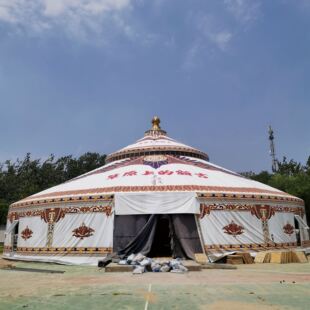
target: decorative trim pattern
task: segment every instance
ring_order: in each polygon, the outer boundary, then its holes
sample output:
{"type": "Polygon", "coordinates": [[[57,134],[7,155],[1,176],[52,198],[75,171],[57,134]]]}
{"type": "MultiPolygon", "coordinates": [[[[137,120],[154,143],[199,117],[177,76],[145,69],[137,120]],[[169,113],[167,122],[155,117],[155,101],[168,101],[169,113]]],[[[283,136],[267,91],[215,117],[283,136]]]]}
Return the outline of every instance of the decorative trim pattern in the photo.
{"type": "Polygon", "coordinates": [[[268,220],[261,220],[262,229],[264,238],[264,242],[267,244],[272,241],[270,237],[271,237],[269,230],[269,225],[268,220]]]}
{"type": "MultiPolygon", "coordinates": [[[[63,208],[61,208],[62,212],[61,214],[62,218],[66,214],[92,213],[105,213],[109,217],[112,213],[112,206],[105,206],[100,205],[96,206],[83,206],[79,207],[75,206],[63,208]]],[[[47,211],[45,210],[50,210],[61,209],[59,208],[49,208],[51,209],[40,210],[22,211],[18,212],[18,211],[9,212],[8,217],[8,218],[11,223],[15,220],[24,217],[29,217],[40,216],[43,220],[44,218],[47,220],[49,215],[45,213],[51,212],[52,211],[47,211]]]]}
{"type": "Polygon", "coordinates": [[[92,236],[95,231],[95,230],[90,227],[88,227],[84,224],[86,223],[82,223],[82,225],[72,231],[74,237],[79,238],[82,240],[85,238],[92,236]]]}
{"type": "Polygon", "coordinates": [[[300,207],[296,207],[274,206],[262,205],[240,204],[206,204],[202,203],[200,206],[200,217],[201,219],[205,216],[210,214],[211,211],[246,211],[251,212],[251,214],[264,221],[265,218],[269,218],[275,214],[275,212],[292,213],[297,214],[303,217],[304,212],[304,208],[300,207]]]}
{"type": "Polygon", "coordinates": [[[9,212],[8,215],[8,219],[10,222],[11,223],[15,220],[17,220],[23,217],[30,217],[37,216],[41,216],[41,214],[42,210],[32,210],[30,211],[17,211],[9,212]]]}
{"type": "Polygon", "coordinates": [[[235,204],[237,205],[229,204],[213,204],[209,205],[205,204],[200,204],[200,218],[202,219],[205,215],[209,215],[211,211],[251,211],[252,205],[245,205],[235,204]]]}
{"type": "Polygon", "coordinates": [[[47,239],[46,246],[48,247],[52,247],[54,232],[55,227],[55,223],[48,223],[47,233],[47,237],[46,241],[47,239]]]}
{"type": "Polygon", "coordinates": [[[293,227],[290,223],[288,223],[287,221],[287,224],[283,226],[283,229],[284,233],[289,235],[290,237],[295,231],[294,225],[293,227]]]}
{"type": "Polygon", "coordinates": [[[14,223],[12,222],[19,219],[19,213],[15,212],[9,212],[7,218],[10,222],[10,223],[14,223]]]}
{"type": "MultiPolygon", "coordinates": [[[[129,192],[164,191],[194,191],[198,192],[209,191],[213,191],[224,192],[222,197],[226,197],[227,192],[240,193],[253,193],[246,198],[255,198],[254,193],[264,195],[268,194],[275,195],[279,201],[295,201],[300,203],[304,203],[301,199],[291,196],[283,192],[268,190],[264,190],[256,188],[244,187],[231,187],[213,186],[191,185],[156,185],[154,186],[121,186],[109,187],[75,190],[54,192],[46,194],[38,195],[32,198],[33,200],[26,199],[20,202],[21,203],[32,202],[32,204],[42,203],[42,202],[50,197],[55,197],[71,195],[89,195],[99,193],[129,192]]],[[[19,204],[13,204],[12,207],[16,206],[19,204]]],[[[268,199],[273,199],[269,196],[267,196],[268,199]]],[[[246,197],[246,194],[242,195],[246,197]]]]}
{"type": "Polygon", "coordinates": [[[46,245],[47,247],[51,247],[52,246],[54,233],[55,223],[56,223],[61,219],[65,217],[65,212],[60,208],[50,208],[42,210],[41,215],[41,219],[43,219],[45,223],[49,224],[48,225],[47,236],[47,241],[46,245]]]}
{"type": "Polygon", "coordinates": [[[49,254],[58,255],[56,254],[63,255],[79,255],[88,254],[86,255],[98,254],[100,255],[105,254],[112,253],[112,248],[110,247],[17,247],[17,251],[16,252],[17,254],[30,255],[51,255],[49,254]]]}
{"type": "Polygon", "coordinates": [[[276,212],[293,213],[300,216],[302,219],[304,216],[305,212],[304,208],[300,207],[297,208],[284,206],[274,206],[272,207],[275,212],[276,212]]]}
{"type": "Polygon", "coordinates": [[[200,216],[199,218],[201,219],[205,217],[203,216],[210,215],[211,210],[211,206],[203,204],[200,204],[200,216]]]}
{"type": "Polygon", "coordinates": [[[275,215],[275,212],[273,208],[269,205],[253,205],[251,209],[251,214],[256,216],[259,219],[264,222],[268,220],[273,216],[275,215]]]}
{"type": "Polygon", "coordinates": [[[111,216],[112,212],[112,206],[103,206],[99,205],[101,206],[91,206],[77,207],[73,207],[65,208],[63,209],[66,214],[75,213],[104,213],[108,216],[111,216]]]}
{"type": "Polygon", "coordinates": [[[213,250],[224,250],[228,251],[244,249],[245,250],[261,250],[276,249],[280,248],[297,247],[297,242],[289,242],[287,243],[272,243],[254,244],[256,243],[248,244],[219,244],[205,245],[205,249],[206,251],[213,250]]]}
{"type": "Polygon", "coordinates": [[[172,155],[173,153],[180,156],[187,156],[191,157],[198,158],[208,161],[209,159],[208,155],[203,152],[190,147],[174,146],[145,146],[141,147],[137,147],[124,150],[114,153],[110,154],[106,159],[106,163],[108,163],[126,158],[130,157],[133,158],[139,157],[147,155],[158,155],[156,154],[165,155],[172,155]]]}
{"type": "Polygon", "coordinates": [[[12,249],[12,246],[5,245],[3,249],[3,253],[7,253],[12,251],[13,247],[12,249]]]}
{"type": "Polygon", "coordinates": [[[21,236],[25,241],[30,238],[32,237],[33,231],[30,229],[29,228],[27,225],[26,228],[21,232],[21,236]]]}
{"type": "Polygon", "coordinates": [[[283,203],[304,206],[304,201],[301,199],[287,194],[287,196],[281,196],[261,194],[230,193],[224,192],[226,193],[221,193],[215,192],[217,193],[208,192],[210,193],[198,193],[198,197],[201,199],[212,200],[222,200],[220,201],[227,200],[252,200],[261,202],[278,203],[283,203]]]}
{"type": "Polygon", "coordinates": [[[45,223],[52,224],[56,223],[61,219],[65,217],[65,213],[63,209],[61,208],[49,208],[41,211],[41,219],[43,219],[45,223]]]}
{"type": "MultiPolygon", "coordinates": [[[[304,206],[303,200],[289,195],[285,196],[277,196],[262,194],[229,193],[227,192],[213,192],[209,189],[207,189],[208,193],[199,193],[197,197],[204,199],[221,200],[251,200],[263,202],[278,202],[290,204],[295,204],[299,205],[304,206]]],[[[51,205],[55,205],[69,203],[78,202],[111,201],[114,195],[112,194],[104,196],[104,194],[94,195],[86,190],[87,193],[92,195],[80,196],[84,194],[79,191],[75,191],[75,194],[80,194],[79,196],[73,197],[65,197],[55,198],[57,197],[43,199],[33,200],[29,200],[25,199],[15,203],[10,206],[10,209],[22,208],[22,207],[51,205]]],[[[161,191],[162,187],[158,186],[152,186],[152,190],[146,189],[146,191],[161,191]]],[[[169,191],[177,191],[174,186],[168,186],[169,191]]],[[[114,188],[106,188],[107,191],[113,192],[114,188]]],[[[140,191],[145,191],[145,186],[143,190],[141,189],[140,191]]],[[[100,192],[100,189],[95,189],[99,192],[100,192]]],[[[198,191],[205,191],[200,189],[198,191]]]]}
{"type": "Polygon", "coordinates": [[[231,235],[234,237],[235,237],[244,233],[244,227],[241,225],[236,224],[234,221],[231,221],[231,223],[223,227],[224,233],[231,235]]]}
{"type": "Polygon", "coordinates": [[[36,206],[55,205],[67,203],[82,202],[88,202],[92,203],[97,202],[95,203],[102,202],[111,202],[113,199],[114,195],[85,195],[87,196],[66,197],[54,198],[35,201],[33,200],[27,200],[27,198],[18,202],[12,204],[12,205],[9,207],[14,209],[16,208],[31,207],[36,206]]]}

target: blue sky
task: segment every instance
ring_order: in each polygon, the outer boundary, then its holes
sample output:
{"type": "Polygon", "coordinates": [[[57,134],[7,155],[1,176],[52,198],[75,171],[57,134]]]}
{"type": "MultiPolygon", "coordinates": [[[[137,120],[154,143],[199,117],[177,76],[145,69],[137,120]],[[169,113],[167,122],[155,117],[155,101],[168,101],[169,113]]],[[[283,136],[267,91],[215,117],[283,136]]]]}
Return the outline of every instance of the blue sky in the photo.
{"type": "Polygon", "coordinates": [[[51,152],[58,156],[72,154],[77,156],[88,151],[110,153],[140,138],[149,127],[153,115],[160,116],[163,128],[167,130],[170,136],[207,152],[212,162],[237,171],[270,169],[270,162],[267,128],[270,123],[275,131],[277,155],[304,162],[310,154],[310,0],[155,0],[0,0],[0,160],[21,158],[29,151],[36,157],[46,158],[51,152]]]}

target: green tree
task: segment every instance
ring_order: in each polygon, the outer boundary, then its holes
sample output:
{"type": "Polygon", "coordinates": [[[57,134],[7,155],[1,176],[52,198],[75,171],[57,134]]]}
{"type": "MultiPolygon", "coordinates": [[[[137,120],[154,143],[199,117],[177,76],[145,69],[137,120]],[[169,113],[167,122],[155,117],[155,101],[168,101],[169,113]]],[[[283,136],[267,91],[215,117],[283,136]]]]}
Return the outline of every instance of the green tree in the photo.
{"type": "Polygon", "coordinates": [[[96,153],[88,152],[75,159],[72,155],[61,157],[57,160],[53,154],[42,162],[40,159],[32,159],[30,153],[27,153],[24,159],[22,160],[17,159],[15,162],[7,161],[0,165],[0,225],[6,222],[7,211],[10,204],[28,196],[64,182],[104,165],[106,156],[96,153]]]}
{"type": "Polygon", "coordinates": [[[309,156],[305,166],[291,159],[292,160],[288,161],[285,156],[282,161],[278,162],[278,170],[276,173],[272,174],[266,171],[263,171],[257,174],[252,174],[248,176],[252,179],[261,182],[300,198],[304,200],[305,204],[305,209],[308,223],[310,223],[310,156],[309,156]]]}

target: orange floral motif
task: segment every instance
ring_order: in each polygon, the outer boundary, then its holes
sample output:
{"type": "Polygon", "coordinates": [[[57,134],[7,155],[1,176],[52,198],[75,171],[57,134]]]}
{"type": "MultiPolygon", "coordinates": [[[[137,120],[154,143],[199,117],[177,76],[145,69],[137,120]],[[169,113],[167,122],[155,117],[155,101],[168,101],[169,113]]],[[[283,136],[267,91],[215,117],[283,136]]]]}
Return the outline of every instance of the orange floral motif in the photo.
{"type": "Polygon", "coordinates": [[[26,226],[26,227],[21,233],[21,237],[25,240],[26,240],[32,237],[33,231],[28,228],[28,226],[26,226]]]}
{"type": "Polygon", "coordinates": [[[95,230],[91,228],[86,226],[83,222],[81,226],[77,228],[72,231],[74,236],[81,239],[82,241],[85,238],[92,236],[95,231],[95,230]]]}
{"type": "Polygon", "coordinates": [[[289,235],[289,236],[293,234],[295,229],[294,226],[293,226],[289,223],[287,223],[287,224],[283,226],[283,229],[284,233],[289,235]]]}
{"type": "Polygon", "coordinates": [[[202,219],[205,215],[209,215],[211,210],[211,207],[207,205],[203,204],[200,204],[200,219],[202,219]]]}
{"type": "Polygon", "coordinates": [[[224,232],[235,237],[235,236],[243,234],[244,227],[235,223],[236,222],[232,221],[231,222],[230,224],[223,227],[224,232]]]}

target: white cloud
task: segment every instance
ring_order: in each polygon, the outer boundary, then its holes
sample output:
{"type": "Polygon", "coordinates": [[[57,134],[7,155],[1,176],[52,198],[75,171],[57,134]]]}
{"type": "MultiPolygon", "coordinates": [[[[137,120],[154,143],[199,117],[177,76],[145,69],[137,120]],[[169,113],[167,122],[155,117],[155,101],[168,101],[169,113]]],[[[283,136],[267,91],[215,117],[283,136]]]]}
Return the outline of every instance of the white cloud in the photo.
{"type": "Polygon", "coordinates": [[[227,47],[229,43],[232,38],[232,34],[230,32],[226,31],[222,31],[212,34],[210,34],[210,38],[221,50],[225,50],[227,47]]]}
{"type": "Polygon", "coordinates": [[[247,23],[248,23],[257,19],[260,13],[260,8],[261,4],[260,0],[224,0],[224,4],[225,4],[228,10],[235,18],[238,22],[247,23]]]}
{"type": "Polygon", "coordinates": [[[210,15],[200,15],[197,19],[197,25],[198,29],[203,36],[211,43],[215,44],[217,48],[218,48],[223,51],[226,50],[233,36],[233,35],[230,30],[223,26],[222,25],[217,19],[210,15]]]}
{"type": "Polygon", "coordinates": [[[182,64],[182,69],[184,69],[186,71],[194,69],[198,64],[198,55],[202,47],[201,46],[201,42],[197,40],[196,40],[192,46],[188,49],[185,55],[185,58],[182,64]]]}
{"type": "MultiPolygon", "coordinates": [[[[110,22],[117,21],[120,26],[121,15],[129,10],[132,5],[132,0],[0,0],[0,22],[9,24],[20,29],[39,33],[50,29],[59,28],[60,30],[75,36],[82,36],[91,31],[99,34],[102,29],[102,24],[108,19],[110,22]]],[[[125,25],[124,21],[121,29],[125,30],[125,35],[132,35],[131,31],[125,25]]]]}
{"type": "Polygon", "coordinates": [[[310,0],[297,0],[292,3],[287,0],[286,1],[282,0],[284,1],[284,4],[297,5],[297,7],[303,11],[304,12],[308,13],[310,8],[310,0]]]}
{"type": "Polygon", "coordinates": [[[42,0],[38,1],[43,7],[43,11],[45,15],[50,16],[60,16],[65,15],[69,12],[75,12],[83,15],[86,14],[90,16],[98,15],[110,11],[117,11],[126,8],[130,5],[130,0],[42,0]]]}
{"type": "Polygon", "coordinates": [[[261,0],[221,0],[224,6],[220,6],[220,11],[216,10],[205,12],[201,11],[191,11],[189,14],[189,22],[195,26],[195,38],[193,41],[192,46],[188,48],[185,55],[185,59],[183,63],[183,68],[192,69],[196,67],[199,60],[200,54],[208,55],[210,56],[215,55],[215,51],[218,50],[225,52],[229,50],[229,48],[233,41],[234,37],[238,36],[239,32],[249,26],[258,19],[261,13],[261,0]]]}

